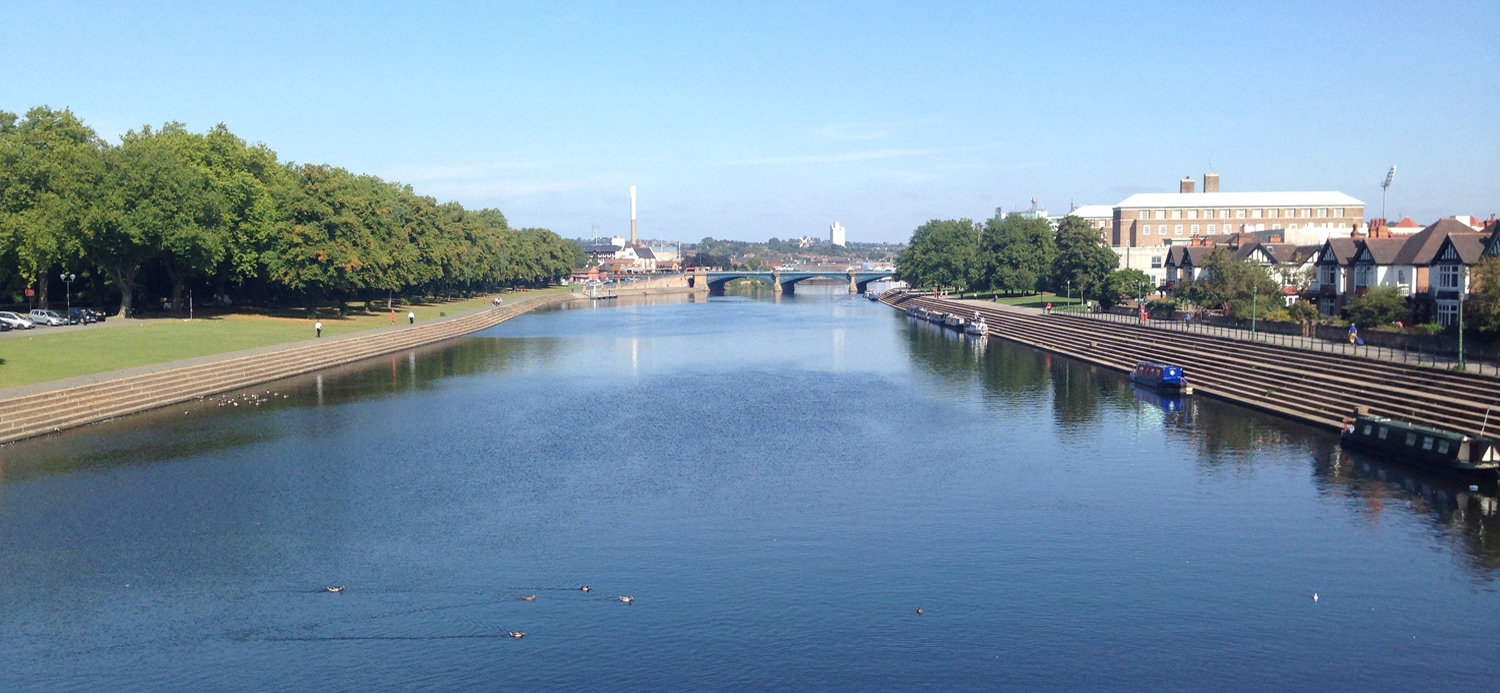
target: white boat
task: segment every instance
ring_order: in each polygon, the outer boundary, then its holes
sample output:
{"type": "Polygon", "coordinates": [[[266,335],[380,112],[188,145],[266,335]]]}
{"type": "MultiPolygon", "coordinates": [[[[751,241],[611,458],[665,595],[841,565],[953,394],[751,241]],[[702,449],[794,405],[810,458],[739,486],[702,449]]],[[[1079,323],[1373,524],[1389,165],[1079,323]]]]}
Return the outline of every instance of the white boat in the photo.
{"type": "Polygon", "coordinates": [[[988,325],[982,317],[969,321],[964,330],[966,334],[978,336],[983,336],[987,335],[988,329],[988,325]]]}

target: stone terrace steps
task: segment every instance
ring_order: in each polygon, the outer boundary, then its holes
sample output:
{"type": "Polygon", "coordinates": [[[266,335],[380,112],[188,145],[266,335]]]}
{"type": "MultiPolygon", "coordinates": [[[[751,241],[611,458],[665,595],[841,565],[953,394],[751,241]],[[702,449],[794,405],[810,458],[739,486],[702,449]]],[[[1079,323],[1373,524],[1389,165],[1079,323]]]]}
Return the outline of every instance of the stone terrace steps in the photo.
{"type": "Polygon", "coordinates": [[[97,383],[32,394],[0,401],[0,442],[7,442],[276,380],[455,337],[486,328],[536,308],[579,299],[575,294],[555,294],[518,299],[498,307],[412,327],[388,329],[377,333],[359,333],[331,339],[318,340],[284,349],[173,368],[97,383]]]}
{"type": "MultiPolygon", "coordinates": [[[[989,323],[993,335],[1127,372],[1140,360],[1168,361],[1185,367],[1198,391],[1326,427],[1337,427],[1355,405],[1365,405],[1378,413],[1472,434],[1495,433],[1500,420],[1486,420],[1486,408],[1498,404],[1500,379],[1304,350],[1289,347],[1105,321],[1063,314],[1044,315],[1011,309],[977,307],[989,323]]],[[[977,306],[920,297],[892,296],[882,299],[894,307],[904,307],[914,301],[926,307],[969,316],[977,306]]]]}

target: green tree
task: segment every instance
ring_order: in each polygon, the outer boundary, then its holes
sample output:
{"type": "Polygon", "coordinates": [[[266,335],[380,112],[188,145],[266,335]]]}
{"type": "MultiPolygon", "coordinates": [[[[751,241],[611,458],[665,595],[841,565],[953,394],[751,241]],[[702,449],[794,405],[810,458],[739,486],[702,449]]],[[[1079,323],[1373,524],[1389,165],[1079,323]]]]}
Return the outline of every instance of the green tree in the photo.
{"type": "Polygon", "coordinates": [[[1353,297],[1346,303],[1345,313],[1350,321],[1362,327],[1370,327],[1392,323],[1406,318],[1411,313],[1406,298],[1401,295],[1398,286],[1379,286],[1368,288],[1363,295],[1353,297]]]}
{"type": "Polygon", "coordinates": [[[1282,306],[1281,285],[1272,278],[1264,266],[1250,260],[1236,258],[1233,252],[1225,248],[1215,248],[1204,261],[1201,276],[1196,280],[1184,283],[1182,294],[1199,305],[1219,307],[1230,311],[1237,317],[1248,318],[1262,306],[1269,308],[1282,306]]]}
{"type": "Polygon", "coordinates": [[[79,237],[80,224],[90,200],[89,166],[106,145],[69,110],[55,110],[44,106],[31,109],[22,120],[10,113],[0,112],[0,258],[0,262],[14,266],[25,286],[38,285],[40,303],[46,306],[48,282],[44,279],[55,265],[74,259],[80,254],[79,237]]]}
{"type": "Polygon", "coordinates": [[[960,289],[968,287],[978,275],[977,257],[978,233],[973,222],[968,219],[953,220],[932,220],[915,229],[909,244],[896,256],[897,277],[917,287],[950,287],[960,289]]]}
{"type": "Polygon", "coordinates": [[[1106,284],[1106,290],[1102,295],[1101,300],[1107,305],[1111,305],[1122,299],[1131,299],[1139,301],[1155,291],[1155,284],[1149,275],[1138,269],[1126,268],[1116,270],[1109,275],[1106,284]]]}
{"type": "Polygon", "coordinates": [[[1472,329],[1491,337],[1500,336],[1500,256],[1485,256],[1469,270],[1470,285],[1474,289],[1464,302],[1465,322],[1466,329],[1472,329]]]}
{"type": "Polygon", "coordinates": [[[1061,220],[1055,236],[1056,254],[1053,260],[1051,286],[1054,291],[1067,285],[1084,295],[1099,295],[1103,293],[1108,276],[1118,265],[1118,256],[1106,245],[1102,236],[1098,231],[1081,218],[1070,215],[1061,220]]]}
{"type": "Polygon", "coordinates": [[[1035,293],[1050,274],[1055,252],[1055,237],[1047,220],[1011,215],[1003,219],[993,218],[986,220],[980,239],[978,256],[979,272],[977,285],[990,290],[1018,293],[1035,293]]]}

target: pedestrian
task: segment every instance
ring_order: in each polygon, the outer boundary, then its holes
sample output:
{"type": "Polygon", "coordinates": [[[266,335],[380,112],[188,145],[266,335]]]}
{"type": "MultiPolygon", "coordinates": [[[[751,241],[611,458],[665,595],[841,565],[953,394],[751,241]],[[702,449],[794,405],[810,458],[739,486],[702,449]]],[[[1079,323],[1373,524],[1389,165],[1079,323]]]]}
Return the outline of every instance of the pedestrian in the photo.
{"type": "Polygon", "coordinates": [[[315,336],[319,339],[321,336],[322,326],[321,321],[315,321],[315,336]]]}
{"type": "Polygon", "coordinates": [[[414,312],[409,312],[408,315],[409,324],[414,324],[414,321],[415,317],[414,312]]]}
{"type": "Polygon", "coordinates": [[[1358,338],[1358,330],[1356,325],[1350,324],[1348,331],[1348,341],[1351,345],[1356,343],[1356,341],[1358,338]]]}
{"type": "Polygon", "coordinates": [[[1049,314],[1052,310],[1052,302],[1045,302],[1044,314],[1049,314]]]}
{"type": "Polygon", "coordinates": [[[396,312],[392,307],[390,311],[390,316],[391,324],[395,324],[396,318],[396,312]]]}
{"type": "Polygon", "coordinates": [[[1186,328],[1190,329],[1191,327],[1192,314],[1190,311],[1185,313],[1184,318],[1186,328]]]}

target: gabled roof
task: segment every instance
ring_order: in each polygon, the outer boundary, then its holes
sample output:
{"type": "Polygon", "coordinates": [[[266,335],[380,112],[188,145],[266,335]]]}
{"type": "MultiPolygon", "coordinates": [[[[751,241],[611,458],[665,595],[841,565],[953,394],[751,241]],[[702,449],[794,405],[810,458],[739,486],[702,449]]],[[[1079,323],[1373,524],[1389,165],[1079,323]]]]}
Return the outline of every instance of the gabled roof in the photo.
{"type": "Polygon", "coordinates": [[[1362,207],[1364,203],[1344,193],[1332,191],[1312,192],[1227,192],[1205,193],[1139,193],[1131,196],[1114,206],[1122,208],[1223,207],[1277,207],[1281,206],[1302,207],[1362,207]]]}
{"type": "Polygon", "coordinates": [[[1266,250],[1276,263],[1281,264],[1293,263],[1298,264],[1304,262],[1315,254],[1322,246],[1314,245],[1299,245],[1291,243],[1261,243],[1260,246],[1266,250]]]}
{"type": "Polygon", "coordinates": [[[1388,227],[1394,229],[1403,229],[1403,232],[1413,233],[1423,228],[1420,224],[1416,222],[1409,217],[1403,217],[1400,221],[1388,227]]]}
{"type": "Polygon", "coordinates": [[[1393,264],[1414,265],[1429,265],[1448,236],[1455,234],[1463,234],[1482,235],[1473,231],[1468,225],[1451,218],[1444,218],[1426,227],[1421,231],[1405,239],[1406,243],[1393,264]]]}
{"type": "Polygon", "coordinates": [[[1328,264],[1349,265],[1359,251],[1361,240],[1347,237],[1334,237],[1325,242],[1321,249],[1318,264],[1328,264]]]}
{"type": "Polygon", "coordinates": [[[1170,247],[1166,261],[1168,265],[1181,267],[1186,266],[1201,266],[1216,248],[1208,246],[1179,245],[1170,247]]]}
{"type": "Polygon", "coordinates": [[[642,245],[635,247],[636,257],[643,259],[655,259],[656,257],[653,251],[649,247],[642,245]]]}
{"type": "Polygon", "coordinates": [[[1364,238],[1361,243],[1364,247],[1371,263],[1378,265],[1389,265],[1398,264],[1396,260],[1409,238],[1364,238]]]}
{"type": "Polygon", "coordinates": [[[1450,234],[1434,255],[1432,263],[1444,263],[1446,253],[1446,248],[1450,247],[1455,251],[1460,263],[1467,265],[1473,265],[1482,257],[1488,237],[1481,233],[1469,233],[1467,234],[1450,234]]]}

